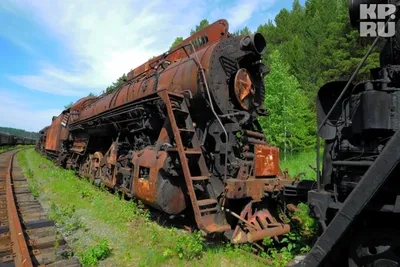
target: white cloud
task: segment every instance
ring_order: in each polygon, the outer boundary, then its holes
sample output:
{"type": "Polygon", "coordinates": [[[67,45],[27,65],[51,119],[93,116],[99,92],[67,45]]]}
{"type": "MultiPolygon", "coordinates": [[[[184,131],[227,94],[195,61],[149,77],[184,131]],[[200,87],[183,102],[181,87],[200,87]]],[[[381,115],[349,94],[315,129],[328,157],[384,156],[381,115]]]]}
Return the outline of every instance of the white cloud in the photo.
{"type": "Polygon", "coordinates": [[[220,1],[182,0],[172,0],[168,1],[158,0],[147,1],[137,0],[101,1],[76,1],[54,0],[28,1],[18,0],[12,4],[6,5],[8,10],[21,12],[50,32],[54,38],[65,45],[66,49],[65,54],[68,59],[63,65],[57,65],[41,62],[37,71],[23,75],[13,75],[8,77],[14,82],[27,88],[53,94],[77,96],[83,96],[89,92],[98,93],[122,74],[143,63],[153,56],[158,55],[166,51],[177,36],[187,36],[191,29],[205,17],[209,19],[211,23],[216,19],[227,18],[232,32],[242,26],[249,20],[256,11],[270,7],[276,0],[254,0],[229,2],[224,4],[220,1]]]}
{"type": "Polygon", "coordinates": [[[0,89],[0,114],[4,114],[0,118],[0,125],[4,127],[11,127],[15,128],[24,129],[28,131],[38,131],[46,125],[50,125],[52,116],[56,116],[60,114],[62,110],[60,109],[47,109],[39,110],[33,107],[30,103],[29,98],[25,95],[7,92],[3,89],[0,89]]]}
{"type": "Polygon", "coordinates": [[[250,19],[255,12],[261,10],[265,10],[271,7],[275,2],[275,0],[248,0],[246,1],[239,1],[238,4],[231,7],[227,9],[227,18],[229,22],[232,29],[236,30],[242,25],[250,19]]]}
{"type": "Polygon", "coordinates": [[[130,1],[126,0],[116,1],[84,1],[76,2],[59,0],[61,1],[19,1],[14,7],[31,14],[34,20],[52,32],[54,37],[66,45],[68,55],[71,55],[70,62],[66,62],[65,66],[54,66],[47,64],[42,64],[38,72],[25,75],[10,76],[11,80],[28,88],[55,94],[68,95],[83,95],[90,91],[103,89],[122,74],[143,63],[153,56],[163,53],[177,36],[187,33],[196,24],[201,20],[203,12],[202,2],[197,3],[192,7],[192,1],[186,0],[160,1],[130,1]],[[72,64],[70,68],[65,67],[72,64]]]}

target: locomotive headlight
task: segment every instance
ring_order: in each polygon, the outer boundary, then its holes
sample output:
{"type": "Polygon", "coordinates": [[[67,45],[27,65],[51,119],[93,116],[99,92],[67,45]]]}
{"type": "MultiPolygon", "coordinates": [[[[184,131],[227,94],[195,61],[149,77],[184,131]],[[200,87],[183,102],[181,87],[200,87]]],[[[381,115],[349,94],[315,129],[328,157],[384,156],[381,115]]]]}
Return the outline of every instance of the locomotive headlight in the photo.
{"type": "Polygon", "coordinates": [[[248,71],[244,68],[242,68],[237,72],[235,76],[234,87],[234,91],[236,98],[236,99],[240,105],[243,109],[247,110],[251,109],[256,91],[250,75],[248,71]]]}

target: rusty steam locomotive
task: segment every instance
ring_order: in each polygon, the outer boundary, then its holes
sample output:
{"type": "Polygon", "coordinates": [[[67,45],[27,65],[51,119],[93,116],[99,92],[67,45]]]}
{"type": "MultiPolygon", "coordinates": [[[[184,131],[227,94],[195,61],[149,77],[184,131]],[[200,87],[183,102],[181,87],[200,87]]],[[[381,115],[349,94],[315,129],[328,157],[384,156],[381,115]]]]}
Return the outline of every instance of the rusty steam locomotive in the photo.
{"type": "Polygon", "coordinates": [[[234,244],[257,241],[267,237],[279,236],[290,231],[290,226],[282,220],[286,210],[285,205],[278,205],[283,186],[292,182],[279,168],[279,149],[269,146],[257,118],[268,114],[264,107],[264,77],[269,70],[260,59],[266,48],[266,41],[260,33],[247,36],[236,36],[229,33],[227,20],[219,20],[185,40],[178,46],[129,72],[125,84],[111,93],[95,97],[90,96],[81,99],[57,117],[53,117],[52,124],[41,131],[41,137],[37,144],[37,149],[50,156],[59,164],[65,168],[77,170],[80,174],[137,199],[167,214],[174,215],[185,213],[193,214],[197,227],[207,233],[224,233],[234,244]]]}

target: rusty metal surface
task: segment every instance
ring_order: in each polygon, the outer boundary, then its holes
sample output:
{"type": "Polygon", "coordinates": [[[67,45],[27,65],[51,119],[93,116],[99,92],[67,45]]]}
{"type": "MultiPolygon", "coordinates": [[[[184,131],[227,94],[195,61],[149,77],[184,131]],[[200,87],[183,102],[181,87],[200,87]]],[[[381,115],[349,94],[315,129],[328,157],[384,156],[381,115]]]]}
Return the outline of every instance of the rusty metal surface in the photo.
{"type": "Polygon", "coordinates": [[[218,200],[214,197],[214,193],[209,191],[207,184],[211,175],[208,170],[200,147],[200,143],[198,139],[190,116],[188,112],[188,108],[183,96],[171,94],[167,91],[164,91],[159,93],[166,106],[168,115],[175,141],[175,148],[178,153],[187,188],[194,213],[196,222],[199,228],[207,233],[220,232],[224,232],[230,230],[230,225],[226,223],[226,218],[224,217],[218,200]],[[178,128],[177,120],[171,104],[171,98],[175,98],[176,102],[180,102],[181,110],[187,112],[185,122],[178,128]],[[197,165],[197,168],[189,168],[190,160],[190,155],[188,150],[189,144],[181,136],[181,132],[191,133],[193,138],[191,144],[192,148],[190,153],[196,151],[198,156],[191,166],[197,165]],[[203,188],[204,195],[200,197],[196,195],[194,188],[196,185],[203,188]],[[196,173],[193,172],[197,169],[196,173]]]}
{"type": "MultiPolygon", "coordinates": [[[[198,49],[208,45],[208,44],[213,43],[227,37],[229,28],[228,22],[223,19],[217,21],[210,25],[210,29],[209,27],[206,33],[205,31],[200,31],[194,34],[175,47],[170,49],[169,54],[166,60],[172,61],[176,61],[186,57],[186,53],[181,49],[176,49],[183,46],[187,46],[190,42],[194,41],[200,37],[206,36],[208,41],[204,44],[198,46],[198,49]]],[[[149,70],[150,70],[151,66],[161,58],[162,58],[162,55],[154,58],[136,68],[128,73],[127,78],[131,79],[149,70]]],[[[192,53],[190,46],[188,46],[186,52],[191,55],[192,53]]]]}
{"type": "MultiPolygon", "coordinates": [[[[189,59],[182,49],[180,49],[168,55],[164,61],[178,62],[168,66],[156,76],[153,72],[143,75],[137,75],[128,83],[124,85],[121,89],[117,90],[110,94],[100,97],[95,100],[90,100],[91,103],[86,107],[82,105],[79,114],[71,118],[71,123],[75,123],[82,120],[92,117],[113,108],[119,107],[130,102],[143,98],[155,92],[158,88],[167,89],[172,92],[176,92],[181,93],[187,89],[191,91],[192,95],[198,94],[197,78],[198,68],[194,60],[195,56],[189,53],[189,59]]],[[[227,38],[228,22],[221,20],[208,27],[206,32],[202,31],[184,41],[184,43],[188,43],[199,36],[204,35],[208,36],[208,42],[197,50],[197,54],[200,59],[202,67],[207,71],[212,59],[212,52],[220,39],[227,38]]],[[[144,65],[150,65],[161,58],[157,57],[149,62],[144,64],[133,71],[135,73],[140,73],[147,69],[144,65]]],[[[85,102],[82,98],[77,103],[85,102]]]]}
{"type": "Polygon", "coordinates": [[[265,179],[252,179],[246,180],[228,179],[226,183],[226,197],[232,199],[239,199],[247,197],[251,197],[255,201],[260,201],[264,195],[264,186],[268,181],[265,179]]]}
{"type": "Polygon", "coordinates": [[[55,119],[47,130],[46,140],[45,147],[46,150],[56,151],[60,151],[62,141],[67,139],[68,135],[68,129],[62,126],[62,122],[64,115],[65,114],[60,114],[59,116],[55,118],[55,119]]]}
{"type": "Polygon", "coordinates": [[[257,177],[274,176],[278,176],[280,172],[279,163],[279,149],[280,148],[263,145],[255,145],[256,156],[255,163],[255,176],[257,177]]]}
{"type": "Polygon", "coordinates": [[[255,242],[261,240],[268,237],[272,237],[277,239],[277,237],[286,233],[290,232],[290,226],[281,222],[274,216],[270,212],[267,208],[262,209],[254,211],[252,206],[254,202],[250,202],[243,210],[240,215],[240,218],[246,222],[246,224],[237,226],[233,234],[231,242],[236,244],[241,243],[255,242]]]}
{"type": "Polygon", "coordinates": [[[260,179],[250,178],[245,180],[233,179],[229,179],[226,181],[225,192],[227,198],[232,199],[238,199],[250,197],[256,202],[261,200],[266,192],[268,193],[279,192],[284,188],[282,187],[294,181],[290,179],[286,179],[282,177],[275,177],[277,178],[260,179]]]}
{"type": "Polygon", "coordinates": [[[236,99],[240,105],[243,109],[248,110],[252,103],[252,99],[250,98],[254,97],[255,91],[255,89],[250,76],[249,72],[244,68],[242,68],[235,74],[234,88],[236,99]]]}
{"type": "Polygon", "coordinates": [[[157,194],[157,186],[159,170],[162,169],[167,156],[165,152],[161,152],[157,153],[154,149],[146,148],[140,152],[134,153],[132,161],[135,167],[134,174],[134,181],[133,192],[138,198],[143,200],[151,204],[156,204],[157,194]],[[144,168],[147,168],[150,172],[146,173],[144,168]]]}
{"type": "Polygon", "coordinates": [[[55,266],[76,267],[81,266],[79,262],[75,257],[69,259],[65,257],[72,252],[64,240],[59,236],[53,222],[47,219],[46,213],[42,208],[39,202],[33,196],[29,188],[28,181],[24,178],[21,170],[13,158],[16,150],[0,154],[0,266],[55,266]]]}

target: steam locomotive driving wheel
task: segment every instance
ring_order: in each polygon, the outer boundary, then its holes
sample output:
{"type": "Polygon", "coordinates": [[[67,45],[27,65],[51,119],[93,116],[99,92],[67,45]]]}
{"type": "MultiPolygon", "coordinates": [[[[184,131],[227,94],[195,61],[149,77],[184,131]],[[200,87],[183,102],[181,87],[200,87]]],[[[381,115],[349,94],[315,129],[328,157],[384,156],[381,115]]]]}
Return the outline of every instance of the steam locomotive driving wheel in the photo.
{"type": "Polygon", "coordinates": [[[400,234],[390,231],[386,231],[371,229],[365,229],[361,235],[353,239],[354,240],[351,245],[349,253],[349,267],[358,267],[362,266],[367,267],[395,267],[400,266],[400,234]]]}

